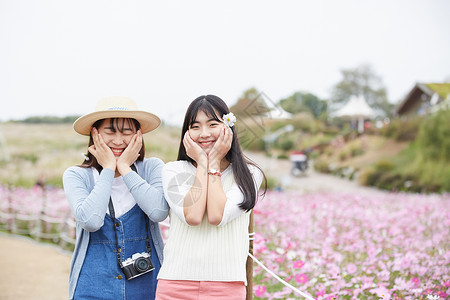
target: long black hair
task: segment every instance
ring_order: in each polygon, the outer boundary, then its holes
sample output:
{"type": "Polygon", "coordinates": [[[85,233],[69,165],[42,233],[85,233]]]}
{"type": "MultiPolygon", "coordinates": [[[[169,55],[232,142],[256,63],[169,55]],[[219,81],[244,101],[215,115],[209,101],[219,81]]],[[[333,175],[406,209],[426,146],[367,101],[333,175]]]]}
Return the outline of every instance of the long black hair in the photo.
{"type": "MultiPolygon", "coordinates": [[[[231,129],[233,133],[231,148],[224,158],[231,163],[232,169],[236,183],[244,196],[244,201],[238,206],[242,209],[246,211],[253,209],[256,203],[257,195],[257,191],[255,188],[255,183],[252,175],[248,167],[248,164],[252,165],[259,169],[262,172],[264,180],[264,187],[262,195],[264,195],[267,188],[267,180],[261,168],[243,154],[242,150],[239,144],[238,138],[235,129],[235,125],[231,129]]],[[[214,119],[219,122],[223,122],[218,116],[230,113],[229,108],[222,99],[214,95],[203,95],[194,100],[187,109],[182,129],[181,138],[177,160],[186,160],[194,164],[196,163],[192,158],[187,155],[183,142],[184,135],[195,121],[199,111],[203,111],[209,118],[214,119]]]]}
{"type": "MultiPolygon", "coordinates": [[[[115,133],[116,131],[123,132],[126,125],[132,127],[134,127],[136,131],[140,129],[140,123],[136,119],[130,118],[110,118],[110,127],[115,133]]],[[[80,166],[86,168],[95,167],[101,173],[102,167],[98,162],[96,158],[87,150],[87,157],[80,166]]],[[[138,161],[142,161],[145,156],[145,151],[144,140],[142,140],[142,146],[139,153],[138,161]]],[[[97,129],[101,126],[106,119],[99,119],[91,126],[97,129]]],[[[94,144],[92,136],[92,133],[90,133],[88,148],[94,144]]]]}

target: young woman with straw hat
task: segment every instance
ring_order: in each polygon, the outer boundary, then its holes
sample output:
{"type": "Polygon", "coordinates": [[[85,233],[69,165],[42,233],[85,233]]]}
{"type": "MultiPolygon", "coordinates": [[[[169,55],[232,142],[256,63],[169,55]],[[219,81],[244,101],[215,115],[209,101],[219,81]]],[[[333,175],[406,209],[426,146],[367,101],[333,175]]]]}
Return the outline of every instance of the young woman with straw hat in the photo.
{"type": "Polygon", "coordinates": [[[76,221],[76,243],[73,255],[69,283],[69,299],[154,299],[157,281],[156,277],[162,263],[163,243],[158,223],[168,217],[168,206],[165,200],[162,186],[161,173],[164,164],[159,158],[144,158],[145,152],[142,135],[155,129],[160,125],[160,119],[154,114],[138,109],[134,101],[125,97],[109,97],[98,101],[95,111],[78,118],[72,126],[76,132],[89,137],[88,153],[81,165],[68,168],[63,175],[63,181],[65,193],[76,221]]]}

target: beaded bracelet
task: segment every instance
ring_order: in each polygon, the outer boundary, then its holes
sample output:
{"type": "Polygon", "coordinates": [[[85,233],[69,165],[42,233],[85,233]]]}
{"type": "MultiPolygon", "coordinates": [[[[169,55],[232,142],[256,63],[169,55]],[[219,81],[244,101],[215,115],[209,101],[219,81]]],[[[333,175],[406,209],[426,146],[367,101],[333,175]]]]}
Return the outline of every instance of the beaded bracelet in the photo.
{"type": "Polygon", "coordinates": [[[209,171],[208,169],[208,175],[222,176],[222,173],[218,170],[214,169],[210,169],[209,171]]]}

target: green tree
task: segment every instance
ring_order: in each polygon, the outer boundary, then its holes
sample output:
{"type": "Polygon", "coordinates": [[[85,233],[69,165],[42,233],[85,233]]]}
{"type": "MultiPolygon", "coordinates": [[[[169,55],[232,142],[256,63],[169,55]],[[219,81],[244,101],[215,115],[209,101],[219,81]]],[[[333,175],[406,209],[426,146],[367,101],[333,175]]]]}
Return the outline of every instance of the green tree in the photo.
{"type": "Polygon", "coordinates": [[[255,88],[248,88],[243,94],[234,105],[230,107],[230,111],[232,111],[237,117],[242,118],[253,116],[263,115],[267,113],[268,109],[261,96],[260,97],[261,93],[255,88]]]}
{"type": "Polygon", "coordinates": [[[332,90],[330,99],[333,106],[345,103],[349,100],[351,96],[363,95],[369,106],[370,106],[378,112],[387,116],[392,116],[394,105],[390,103],[387,98],[386,88],[384,86],[381,77],[376,74],[370,65],[366,64],[363,64],[353,69],[345,69],[341,70],[342,79],[332,88],[332,90]]]}
{"type": "Polygon", "coordinates": [[[295,114],[301,112],[310,112],[316,119],[325,112],[327,108],[327,103],[323,100],[320,99],[316,96],[310,93],[297,92],[287,98],[280,100],[280,106],[285,110],[290,113],[295,114]]]}
{"type": "Polygon", "coordinates": [[[68,123],[72,123],[80,116],[67,116],[63,117],[53,116],[32,116],[21,120],[15,121],[20,123],[39,124],[51,124],[68,123]]]}

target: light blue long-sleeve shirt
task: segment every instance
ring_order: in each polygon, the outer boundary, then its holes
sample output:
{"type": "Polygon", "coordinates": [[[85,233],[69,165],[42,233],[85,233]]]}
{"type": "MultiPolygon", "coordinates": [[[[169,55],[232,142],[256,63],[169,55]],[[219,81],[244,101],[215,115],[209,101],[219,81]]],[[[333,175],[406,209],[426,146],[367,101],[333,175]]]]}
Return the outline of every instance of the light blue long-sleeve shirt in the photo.
{"type": "MultiPolygon", "coordinates": [[[[76,221],[76,243],[72,259],[69,283],[69,299],[73,299],[75,288],[87,250],[89,242],[89,233],[99,230],[103,225],[110,197],[115,172],[110,169],[104,169],[99,176],[98,180],[94,182],[93,172],[91,168],[74,167],[69,168],[64,172],[63,179],[63,183],[66,196],[76,221]]],[[[149,158],[142,161],[136,161],[137,172],[130,172],[123,177],[124,181],[132,195],[141,209],[148,215],[151,235],[153,241],[161,264],[163,259],[163,242],[158,222],[163,221],[168,215],[169,207],[164,197],[161,174],[164,164],[159,158],[149,158]]]]}

